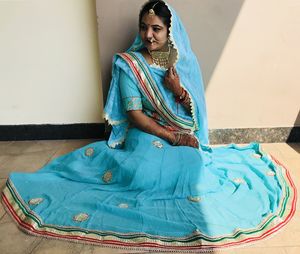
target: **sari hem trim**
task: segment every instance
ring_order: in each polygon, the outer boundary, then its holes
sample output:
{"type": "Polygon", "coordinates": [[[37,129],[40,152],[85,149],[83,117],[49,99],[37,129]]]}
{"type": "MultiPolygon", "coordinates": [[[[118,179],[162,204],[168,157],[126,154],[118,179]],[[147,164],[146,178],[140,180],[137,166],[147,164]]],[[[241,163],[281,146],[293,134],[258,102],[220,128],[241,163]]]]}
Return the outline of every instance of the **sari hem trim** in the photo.
{"type": "MultiPolygon", "coordinates": [[[[270,161],[274,167],[276,174],[280,180],[284,190],[280,204],[275,214],[271,214],[266,218],[255,228],[247,229],[237,229],[230,234],[212,237],[204,234],[198,231],[184,237],[173,237],[153,235],[139,232],[133,233],[124,233],[109,231],[105,231],[86,229],[80,227],[64,226],[45,224],[39,216],[35,214],[20,196],[9,178],[7,182],[2,194],[2,201],[6,209],[22,230],[30,234],[43,236],[45,237],[86,243],[104,246],[129,249],[150,250],[181,251],[188,252],[207,251],[207,252],[218,249],[231,248],[247,244],[247,245],[269,237],[283,228],[291,219],[295,213],[297,196],[297,191],[289,172],[287,168],[274,157],[264,153],[259,146],[258,151],[265,160],[270,161]]],[[[226,147],[232,147],[232,144],[226,147]]]]}

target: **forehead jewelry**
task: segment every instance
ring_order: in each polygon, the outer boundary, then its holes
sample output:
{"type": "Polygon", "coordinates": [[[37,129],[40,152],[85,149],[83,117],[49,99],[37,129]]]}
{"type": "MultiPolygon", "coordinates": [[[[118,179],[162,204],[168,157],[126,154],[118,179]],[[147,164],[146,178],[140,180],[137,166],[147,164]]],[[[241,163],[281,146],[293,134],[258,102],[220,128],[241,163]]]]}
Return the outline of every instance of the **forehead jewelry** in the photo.
{"type": "Polygon", "coordinates": [[[154,4],[151,9],[149,9],[148,13],[150,16],[154,16],[155,14],[154,7],[155,9],[155,6],[160,2],[158,2],[154,4]]]}

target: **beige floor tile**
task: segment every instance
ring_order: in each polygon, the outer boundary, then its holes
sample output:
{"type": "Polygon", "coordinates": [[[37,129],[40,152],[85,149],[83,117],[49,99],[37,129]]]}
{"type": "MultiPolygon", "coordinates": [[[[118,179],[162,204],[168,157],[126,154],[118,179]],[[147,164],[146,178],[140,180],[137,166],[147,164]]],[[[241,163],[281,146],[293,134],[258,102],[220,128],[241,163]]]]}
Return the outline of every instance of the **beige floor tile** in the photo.
{"type": "MultiPolygon", "coordinates": [[[[81,251],[80,254],[110,254],[125,253],[129,253],[131,252],[125,250],[114,248],[106,248],[98,246],[86,245],[85,245],[81,251]]],[[[131,253],[134,253],[133,250],[131,253]]]]}
{"type": "Polygon", "coordinates": [[[10,172],[16,171],[23,172],[32,172],[37,170],[47,163],[49,160],[51,158],[64,142],[65,141],[16,141],[9,145],[7,150],[5,154],[4,153],[5,158],[4,162],[0,162],[0,178],[7,178],[10,172]]]}
{"type": "Polygon", "coordinates": [[[9,155],[0,155],[0,171],[1,169],[1,165],[5,163],[10,157],[9,155]]]}
{"type": "Polygon", "coordinates": [[[300,188],[300,158],[298,159],[288,159],[283,162],[284,165],[288,170],[295,185],[297,190],[298,196],[297,207],[298,215],[299,217],[300,207],[300,198],[299,194],[300,188]]]}
{"type": "Polygon", "coordinates": [[[43,151],[31,153],[23,154],[16,156],[11,155],[9,159],[5,160],[7,161],[1,165],[0,174],[0,178],[7,178],[10,172],[32,172],[36,171],[46,164],[49,159],[55,152],[56,151],[49,151],[43,151]]]}
{"type": "MultiPolygon", "coordinates": [[[[143,254],[152,254],[156,253],[157,254],[161,253],[166,254],[174,254],[174,253],[174,252],[162,252],[157,251],[153,252],[154,251],[138,250],[129,250],[117,248],[106,248],[98,246],[86,245],[85,245],[80,254],[138,254],[136,253],[143,254]]],[[[236,254],[235,249],[225,249],[223,250],[210,252],[208,253],[215,254],[236,254]]],[[[175,253],[178,253],[180,252],[175,252],[175,253]]]]}
{"type": "MultiPolygon", "coordinates": [[[[2,217],[0,221],[0,226],[2,224],[9,223],[13,222],[14,224],[14,222],[11,216],[6,212],[5,213],[3,217],[2,217]]],[[[3,207],[3,204],[2,205],[3,207]]]]}
{"type": "MultiPolygon", "coordinates": [[[[0,202],[0,222],[6,212],[3,206],[2,202],[0,202]]],[[[0,179],[0,191],[1,193],[3,189],[6,181],[6,179],[0,179]]]]}
{"type": "Polygon", "coordinates": [[[220,250],[216,250],[210,253],[215,254],[236,254],[236,250],[238,249],[234,248],[231,248],[233,249],[229,248],[227,249],[220,250]]]}
{"type": "Polygon", "coordinates": [[[299,254],[300,252],[300,247],[285,247],[286,254],[299,254]]]}
{"type": "MultiPolygon", "coordinates": [[[[0,179],[0,186],[4,184],[8,173],[12,171],[25,171],[30,172],[35,171],[54,158],[72,151],[95,141],[93,140],[67,140],[65,141],[36,141],[0,142],[0,179]]],[[[98,254],[129,253],[152,253],[148,252],[128,251],[121,249],[105,248],[89,245],[84,245],[62,241],[37,238],[27,235],[18,230],[10,217],[7,213],[1,217],[3,207],[0,206],[0,250],[4,249],[8,251],[7,253],[68,253],[98,254]],[[15,252],[11,252],[12,244],[12,240],[7,241],[8,238],[20,243],[14,249],[15,252]]],[[[297,214],[284,230],[280,232],[272,238],[258,242],[251,246],[237,249],[220,251],[215,251],[212,253],[234,254],[261,253],[266,254],[270,253],[275,254],[291,254],[300,253],[300,246],[298,242],[300,242],[300,218],[298,210],[297,214]]],[[[300,175],[300,158],[299,154],[300,144],[287,145],[287,144],[276,143],[274,144],[261,144],[264,151],[270,153],[283,163],[290,171],[299,191],[300,175]]]]}
{"type": "Polygon", "coordinates": [[[6,212],[2,203],[0,203],[0,224],[1,222],[1,221],[5,215],[6,213],[6,212]]]}
{"type": "Polygon", "coordinates": [[[25,234],[25,233],[21,232],[13,222],[7,222],[9,223],[0,224],[0,246],[1,254],[20,254],[20,253],[24,254],[31,253],[31,252],[39,242],[40,240],[39,238],[25,234]]]}
{"type": "Polygon", "coordinates": [[[235,254],[286,254],[284,248],[278,247],[270,247],[268,248],[245,248],[235,249],[235,254]]]}
{"type": "MultiPolygon", "coordinates": [[[[179,252],[161,252],[157,251],[153,252],[154,251],[139,250],[141,251],[135,250],[130,250],[114,248],[105,248],[98,246],[96,246],[86,245],[82,250],[80,254],[139,254],[160,254],[158,253],[168,254],[181,253],[179,252]]],[[[208,253],[215,254],[236,254],[235,249],[223,249],[225,250],[215,251],[217,250],[208,253]]]]}
{"type": "Polygon", "coordinates": [[[12,222],[13,221],[9,218],[8,220],[8,215],[4,208],[4,206],[2,202],[1,202],[0,206],[2,211],[3,211],[2,216],[0,218],[0,225],[8,222],[12,222]]]}
{"type": "Polygon", "coordinates": [[[297,152],[300,154],[300,143],[289,143],[287,144],[297,152]]]}
{"type": "Polygon", "coordinates": [[[283,155],[284,159],[295,159],[300,158],[300,156],[299,152],[298,152],[289,145],[285,143],[276,143],[275,145],[278,150],[279,148],[279,150],[283,155]]]}
{"type": "Polygon", "coordinates": [[[82,251],[83,245],[76,243],[60,240],[56,240],[43,238],[40,242],[36,247],[31,253],[32,254],[78,254],[82,251]]]}
{"type": "Polygon", "coordinates": [[[264,241],[265,246],[268,247],[279,247],[296,246],[300,246],[300,240],[299,242],[300,237],[299,220],[294,215],[294,218],[280,231],[274,235],[264,241]]]}
{"type": "Polygon", "coordinates": [[[0,155],[4,154],[4,152],[5,154],[8,148],[13,142],[14,141],[0,141],[0,155]]]}
{"type": "Polygon", "coordinates": [[[3,155],[18,155],[21,153],[26,152],[24,151],[30,147],[30,146],[34,145],[34,144],[39,141],[14,141],[10,143],[4,143],[4,146],[3,143],[4,142],[0,142],[3,146],[3,147],[1,153],[3,155]]]}
{"type": "Polygon", "coordinates": [[[60,147],[52,157],[51,160],[61,155],[63,155],[75,150],[93,142],[95,142],[95,140],[88,139],[84,139],[82,140],[66,140],[64,144],[60,147]]]}
{"type": "Polygon", "coordinates": [[[300,157],[299,159],[295,158],[297,159],[287,159],[284,161],[282,163],[296,179],[296,180],[300,179],[300,157]]]}
{"type": "Polygon", "coordinates": [[[32,141],[33,143],[27,148],[26,148],[25,152],[28,153],[38,152],[52,150],[58,150],[65,142],[65,140],[41,140],[37,141],[32,141]]]}
{"type": "Polygon", "coordinates": [[[2,191],[5,186],[6,182],[6,179],[0,179],[0,190],[2,191]]]}
{"type": "Polygon", "coordinates": [[[277,160],[282,161],[285,159],[285,158],[282,152],[279,150],[277,144],[279,143],[263,143],[261,147],[264,152],[269,154],[275,157],[277,160]]]}

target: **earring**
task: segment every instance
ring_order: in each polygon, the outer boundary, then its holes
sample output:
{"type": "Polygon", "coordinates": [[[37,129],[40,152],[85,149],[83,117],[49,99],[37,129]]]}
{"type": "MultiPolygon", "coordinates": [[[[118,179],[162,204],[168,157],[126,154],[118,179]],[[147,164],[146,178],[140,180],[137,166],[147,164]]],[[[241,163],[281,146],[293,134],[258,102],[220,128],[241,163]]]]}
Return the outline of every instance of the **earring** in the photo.
{"type": "Polygon", "coordinates": [[[170,35],[168,38],[168,47],[171,48],[172,48],[172,42],[170,38],[170,35]]]}

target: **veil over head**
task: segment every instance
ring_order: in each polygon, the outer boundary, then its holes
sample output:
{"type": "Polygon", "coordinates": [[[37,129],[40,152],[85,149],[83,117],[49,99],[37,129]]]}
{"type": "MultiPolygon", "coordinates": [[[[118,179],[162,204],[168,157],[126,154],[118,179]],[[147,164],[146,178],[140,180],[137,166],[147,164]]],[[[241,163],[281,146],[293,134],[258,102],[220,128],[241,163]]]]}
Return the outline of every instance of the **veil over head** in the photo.
{"type": "MultiPolygon", "coordinates": [[[[171,57],[172,65],[174,65],[180,78],[181,83],[191,96],[191,100],[192,116],[195,123],[196,129],[194,132],[201,144],[208,144],[208,133],[205,95],[202,76],[197,59],[191,48],[189,38],[181,20],[172,7],[166,3],[171,13],[171,22],[169,30],[169,36],[172,44],[171,57]]],[[[118,84],[119,76],[119,69],[116,63],[119,57],[115,54],[113,61],[112,79],[108,96],[104,112],[104,116],[112,127],[112,131],[108,143],[109,146],[114,147],[118,144],[121,144],[125,139],[128,126],[128,121],[126,113],[123,108],[118,84]]],[[[136,52],[145,47],[139,33],[130,47],[126,52],[136,52]]],[[[167,104],[174,104],[174,98],[173,101],[167,101],[167,104]]]]}
{"type": "Polygon", "coordinates": [[[112,131],[108,144],[104,141],[94,142],[56,158],[34,173],[22,172],[11,173],[2,194],[2,202],[8,212],[22,230],[33,235],[99,245],[103,247],[113,247],[140,251],[190,253],[211,252],[215,250],[249,244],[265,239],[282,229],[291,219],[296,212],[297,190],[287,169],[273,157],[263,152],[260,145],[256,143],[241,146],[233,144],[213,148],[203,145],[208,142],[205,104],[202,78],[196,58],[191,49],[187,34],[179,18],[173,9],[168,5],[172,15],[170,31],[170,36],[173,44],[174,62],[182,84],[191,96],[192,115],[181,105],[175,103],[174,94],[163,85],[166,69],[149,65],[139,50],[144,46],[139,35],[126,53],[117,54],[114,58],[113,76],[105,111],[106,117],[112,125],[112,131]],[[185,146],[172,146],[168,141],[135,128],[130,129],[125,109],[124,97],[132,101],[136,98],[144,100],[142,105],[145,115],[150,97],[156,115],[168,117],[164,114],[167,110],[174,119],[163,122],[171,127],[182,119],[183,127],[176,130],[191,132],[193,130],[201,142],[198,150],[185,146]],[[125,96],[120,89],[127,85],[136,88],[137,96],[125,96]],[[126,139],[123,149],[109,149],[122,142],[126,139]],[[144,87],[150,92],[146,95],[141,92],[144,87]],[[129,79],[122,83],[122,76],[129,79]],[[164,107],[165,111],[159,110],[164,107]]]}

